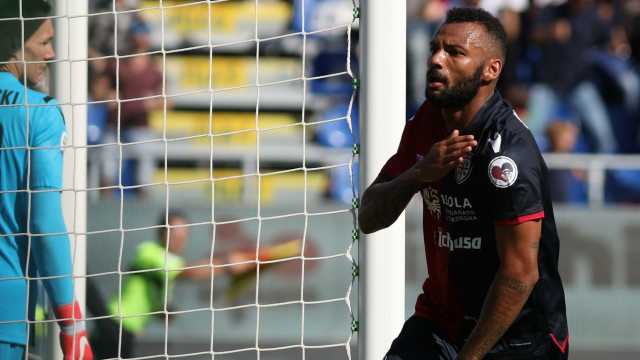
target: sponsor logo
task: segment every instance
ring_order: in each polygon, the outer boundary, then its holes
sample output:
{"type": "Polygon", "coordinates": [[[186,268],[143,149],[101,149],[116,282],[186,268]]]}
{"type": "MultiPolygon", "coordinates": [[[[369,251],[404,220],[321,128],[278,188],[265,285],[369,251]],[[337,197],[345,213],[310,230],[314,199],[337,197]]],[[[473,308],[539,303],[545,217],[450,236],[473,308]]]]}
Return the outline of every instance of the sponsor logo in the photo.
{"type": "Polygon", "coordinates": [[[443,232],[439,231],[437,237],[438,246],[443,248],[447,248],[451,251],[458,249],[473,250],[477,250],[481,249],[482,243],[482,237],[475,237],[461,236],[454,238],[447,232],[443,232]]]}
{"type": "Polygon", "coordinates": [[[439,193],[439,191],[431,187],[427,187],[421,190],[425,209],[433,216],[438,219],[440,219],[443,211],[447,222],[452,223],[463,221],[473,221],[477,220],[475,212],[469,199],[439,193]]]}
{"type": "Polygon", "coordinates": [[[488,170],[488,175],[490,180],[496,187],[501,188],[506,188],[514,184],[517,179],[518,175],[518,169],[516,164],[511,158],[504,156],[500,156],[495,158],[489,163],[488,170]]]}
{"type": "Polygon", "coordinates": [[[438,190],[430,187],[425,187],[427,188],[422,189],[421,193],[423,198],[425,208],[429,211],[431,215],[439,219],[441,215],[441,205],[440,198],[438,190]]]}
{"type": "Polygon", "coordinates": [[[446,206],[450,208],[467,209],[467,208],[471,210],[472,206],[468,198],[464,198],[461,200],[457,197],[444,194],[442,195],[441,196],[441,200],[445,205],[446,206]]]}
{"type": "Polygon", "coordinates": [[[472,171],[472,163],[471,159],[467,158],[465,158],[462,165],[456,168],[455,171],[455,180],[457,184],[461,184],[468,179],[472,171]]]}

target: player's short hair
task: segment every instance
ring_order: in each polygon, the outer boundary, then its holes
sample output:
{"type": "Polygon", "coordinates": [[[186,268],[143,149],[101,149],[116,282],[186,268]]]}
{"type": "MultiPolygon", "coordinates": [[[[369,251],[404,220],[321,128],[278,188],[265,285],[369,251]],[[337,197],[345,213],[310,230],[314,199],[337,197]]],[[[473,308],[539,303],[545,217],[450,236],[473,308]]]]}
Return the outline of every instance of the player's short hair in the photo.
{"type": "Polygon", "coordinates": [[[504,27],[498,19],[484,9],[469,7],[455,7],[448,11],[445,19],[444,24],[461,23],[466,23],[468,22],[481,24],[490,36],[497,44],[502,56],[503,60],[506,56],[507,50],[507,36],[504,27]]]}
{"type": "Polygon", "coordinates": [[[22,48],[23,39],[22,31],[24,28],[24,41],[26,42],[37,30],[46,19],[40,18],[50,16],[52,8],[47,0],[3,0],[0,4],[0,33],[3,37],[0,43],[0,61],[8,61],[16,52],[22,48]],[[20,9],[20,3],[22,3],[22,7],[20,9]],[[30,18],[39,18],[37,19],[28,19],[30,18]]]}
{"type": "Polygon", "coordinates": [[[170,225],[175,219],[182,219],[188,221],[187,215],[182,211],[178,209],[170,209],[167,216],[164,211],[158,218],[157,224],[158,226],[158,234],[162,240],[166,234],[167,229],[166,225],[170,225]],[[168,219],[169,224],[165,223],[168,219]]]}

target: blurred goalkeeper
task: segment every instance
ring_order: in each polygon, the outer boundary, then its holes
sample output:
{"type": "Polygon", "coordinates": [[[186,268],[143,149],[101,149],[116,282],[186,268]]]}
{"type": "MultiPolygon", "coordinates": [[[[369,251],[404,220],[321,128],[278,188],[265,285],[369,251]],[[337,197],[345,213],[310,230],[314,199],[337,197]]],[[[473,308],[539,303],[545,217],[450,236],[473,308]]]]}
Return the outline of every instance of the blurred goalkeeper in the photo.
{"type": "Polygon", "coordinates": [[[52,42],[54,31],[52,20],[39,18],[50,16],[51,7],[45,0],[22,0],[22,14],[19,7],[20,1],[3,0],[0,6],[0,104],[0,213],[0,324],[0,360],[24,359],[28,330],[27,319],[33,319],[35,304],[36,282],[25,278],[41,278],[52,304],[61,329],[60,340],[65,359],[82,360],[94,359],[88,342],[80,309],[74,298],[70,245],[62,215],[61,200],[62,176],[62,148],[65,132],[65,122],[58,104],[51,96],[37,90],[47,79],[47,62],[55,57],[52,42]],[[21,17],[26,18],[37,18],[41,19],[4,20],[21,17]]]}

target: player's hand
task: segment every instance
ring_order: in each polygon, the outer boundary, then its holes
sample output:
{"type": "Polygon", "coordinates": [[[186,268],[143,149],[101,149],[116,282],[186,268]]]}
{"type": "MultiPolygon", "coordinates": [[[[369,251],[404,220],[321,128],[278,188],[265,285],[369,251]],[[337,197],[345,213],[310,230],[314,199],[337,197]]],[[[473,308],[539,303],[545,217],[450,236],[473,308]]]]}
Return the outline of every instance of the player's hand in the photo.
{"type": "Polygon", "coordinates": [[[451,134],[445,139],[432,145],[432,147],[424,158],[417,162],[414,168],[417,171],[418,181],[426,183],[437,181],[446,175],[453,169],[463,164],[464,158],[470,154],[477,143],[473,135],[460,135],[458,130],[453,130],[451,134]]]}
{"type": "Polygon", "coordinates": [[[56,318],[59,319],[60,329],[60,343],[65,360],[93,360],[93,353],[89,343],[85,327],[85,323],[82,317],[79,307],[77,303],[60,306],[55,310],[56,318]]]}

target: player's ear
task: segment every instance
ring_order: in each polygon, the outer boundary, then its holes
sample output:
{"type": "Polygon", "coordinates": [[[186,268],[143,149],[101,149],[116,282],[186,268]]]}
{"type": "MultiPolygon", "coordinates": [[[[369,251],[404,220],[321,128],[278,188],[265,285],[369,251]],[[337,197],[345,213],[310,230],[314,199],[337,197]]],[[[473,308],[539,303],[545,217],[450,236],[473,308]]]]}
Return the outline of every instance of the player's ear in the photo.
{"type": "Polygon", "coordinates": [[[490,58],[487,62],[483,74],[482,79],[487,82],[491,82],[497,80],[502,70],[503,65],[503,61],[499,58],[490,58]]]}

